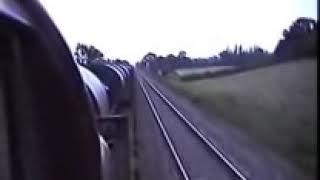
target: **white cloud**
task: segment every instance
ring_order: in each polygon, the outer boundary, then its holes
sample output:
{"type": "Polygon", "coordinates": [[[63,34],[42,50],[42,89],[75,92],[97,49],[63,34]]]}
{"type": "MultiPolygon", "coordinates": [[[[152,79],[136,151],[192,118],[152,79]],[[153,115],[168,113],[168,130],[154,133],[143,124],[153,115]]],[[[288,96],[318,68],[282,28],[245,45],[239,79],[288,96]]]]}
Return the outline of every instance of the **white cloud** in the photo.
{"type": "Polygon", "coordinates": [[[103,51],[107,57],[114,58],[118,57],[127,59],[131,62],[139,61],[149,50],[161,55],[166,55],[170,53],[177,54],[179,50],[186,50],[188,54],[193,57],[207,57],[216,54],[227,46],[233,47],[236,44],[242,44],[246,47],[257,44],[272,52],[281,34],[283,29],[290,25],[293,20],[299,16],[310,16],[316,19],[316,0],[240,0],[225,0],[221,1],[205,0],[95,0],[40,0],[62,33],[70,47],[73,50],[77,42],[92,44],[103,51]]]}

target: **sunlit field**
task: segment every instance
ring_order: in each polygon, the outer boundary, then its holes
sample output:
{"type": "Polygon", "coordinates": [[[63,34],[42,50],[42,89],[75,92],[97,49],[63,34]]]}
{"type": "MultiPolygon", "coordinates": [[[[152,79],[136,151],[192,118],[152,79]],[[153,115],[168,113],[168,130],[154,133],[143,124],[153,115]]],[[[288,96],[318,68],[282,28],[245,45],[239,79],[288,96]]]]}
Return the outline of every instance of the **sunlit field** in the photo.
{"type": "Polygon", "coordinates": [[[316,104],[317,95],[316,88],[316,81],[317,69],[316,60],[305,59],[267,67],[222,77],[188,81],[180,81],[177,73],[172,73],[164,77],[174,89],[190,98],[191,101],[209,113],[213,113],[221,117],[224,121],[240,128],[250,134],[263,144],[268,146],[273,151],[277,153],[302,170],[308,177],[315,177],[316,167],[317,115],[316,104]]]}

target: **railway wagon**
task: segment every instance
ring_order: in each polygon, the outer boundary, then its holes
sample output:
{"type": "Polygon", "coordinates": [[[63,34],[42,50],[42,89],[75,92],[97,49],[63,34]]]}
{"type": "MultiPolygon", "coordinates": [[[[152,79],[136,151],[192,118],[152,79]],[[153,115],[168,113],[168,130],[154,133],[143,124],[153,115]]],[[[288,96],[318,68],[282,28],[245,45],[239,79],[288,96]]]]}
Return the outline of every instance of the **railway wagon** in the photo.
{"type": "Polygon", "coordinates": [[[129,66],[124,66],[126,65],[119,63],[115,63],[117,64],[113,64],[114,66],[124,73],[125,79],[124,77],[125,81],[124,88],[123,88],[121,96],[121,106],[125,106],[130,105],[131,101],[132,85],[132,75],[129,66]]]}
{"type": "Polygon", "coordinates": [[[94,116],[89,106],[85,85],[70,51],[56,26],[37,0],[11,1],[1,1],[0,11],[0,119],[1,152],[0,157],[1,162],[0,171],[1,180],[22,179],[48,180],[67,179],[79,179],[104,180],[108,179],[108,145],[96,130],[94,123],[94,116]]]}
{"type": "Polygon", "coordinates": [[[109,87],[110,100],[112,108],[112,109],[116,109],[120,106],[125,102],[130,100],[127,95],[128,93],[126,89],[128,89],[128,78],[129,76],[125,74],[124,70],[123,70],[117,65],[108,63],[91,63],[86,66],[92,71],[92,72],[96,74],[99,79],[107,86],[109,87]]]}
{"type": "Polygon", "coordinates": [[[88,93],[88,98],[90,102],[90,105],[92,108],[95,118],[102,118],[108,116],[110,113],[109,109],[110,111],[109,92],[109,88],[102,83],[91,71],[84,67],[80,65],[78,65],[79,70],[86,87],[86,89],[88,93]]]}

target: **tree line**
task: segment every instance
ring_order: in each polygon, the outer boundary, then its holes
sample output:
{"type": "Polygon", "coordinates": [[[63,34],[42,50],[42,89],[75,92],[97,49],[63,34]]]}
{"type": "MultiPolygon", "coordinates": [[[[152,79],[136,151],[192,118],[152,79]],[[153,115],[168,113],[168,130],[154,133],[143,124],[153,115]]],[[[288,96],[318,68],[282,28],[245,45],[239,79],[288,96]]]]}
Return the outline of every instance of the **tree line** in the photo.
{"type": "Polygon", "coordinates": [[[113,63],[118,64],[116,63],[123,64],[128,64],[130,63],[126,60],[120,59],[118,58],[114,59],[106,58],[102,52],[94,46],[92,45],[87,45],[82,43],[78,43],[75,49],[74,56],[75,59],[78,64],[83,65],[87,65],[93,62],[102,62],[113,63]]]}
{"type": "Polygon", "coordinates": [[[318,24],[314,19],[302,17],[295,20],[292,24],[288,29],[284,29],[283,32],[283,37],[279,42],[274,52],[275,55],[282,58],[294,58],[305,57],[316,56],[317,48],[317,38],[318,24]]]}
{"type": "Polygon", "coordinates": [[[316,43],[317,39],[318,23],[314,19],[304,17],[300,17],[293,22],[289,28],[283,30],[283,38],[279,40],[274,52],[271,53],[256,45],[245,50],[241,45],[235,45],[233,50],[228,47],[216,55],[206,58],[193,58],[187,57],[185,51],[180,51],[177,56],[170,54],[165,57],[159,56],[152,52],[147,53],[137,65],[143,67],[148,67],[153,72],[159,72],[163,74],[170,72],[178,68],[199,67],[208,66],[231,65],[243,68],[247,68],[290,60],[306,57],[315,57],[316,55],[317,44],[316,43]]]}
{"type": "MultiPolygon", "coordinates": [[[[169,54],[166,56],[159,56],[152,52],[147,53],[136,66],[147,67],[154,72],[167,73],[179,68],[181,68],[211,66],[222,66],[231,65],[244,68],[249,68],[257,65],[283,61],[306,57],[315,57],[317,50],[317,40],[318,22],[312,18],[300,17],[295,20],[288,28],[283,30],[282,37],[279,41],[274,51],[275,52],[269,52],[256,45],[245,49],[240,45],[236,45],[232,50],[228,47],[216,55],[206,58],[192,58],[187,56],[187,52],[182,50],[177,55],[169,54]]],[[[116,59],[111,59],[104,57],[104,54],[98,49],[92,45],[87,45],[82,43],[78,43],[74,53],[75,58],[78,63],[84,65],[94,61],[100,61],[114,63],[130,63],[126,60],[116,59]]]]}

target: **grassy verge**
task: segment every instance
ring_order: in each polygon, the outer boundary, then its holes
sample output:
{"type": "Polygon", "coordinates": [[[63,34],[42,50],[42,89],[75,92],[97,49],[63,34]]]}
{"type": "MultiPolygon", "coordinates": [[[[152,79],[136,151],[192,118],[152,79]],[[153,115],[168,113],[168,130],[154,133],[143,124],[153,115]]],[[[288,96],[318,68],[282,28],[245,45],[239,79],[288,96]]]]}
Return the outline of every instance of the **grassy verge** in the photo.
{"type": "Polygon", "coordinates": [[[208,79],[188,81],[181,81],[175,74],[170,74],[165,77],[166,81],[175,89],[189,98],[209,113],[213,112],[229,123],[241,128],[258,139],[262,143],[270,147],[271,150],[279,154],[287,159],[304,172],[308,177],[316,177],[315,173],[317,172],[316,161],[317,117],[316,102],[317,95],[316,90],[316,78],[317,68],[316,61],[312,60],[301,60],[267,67],[222,77],[208,79]]]}

